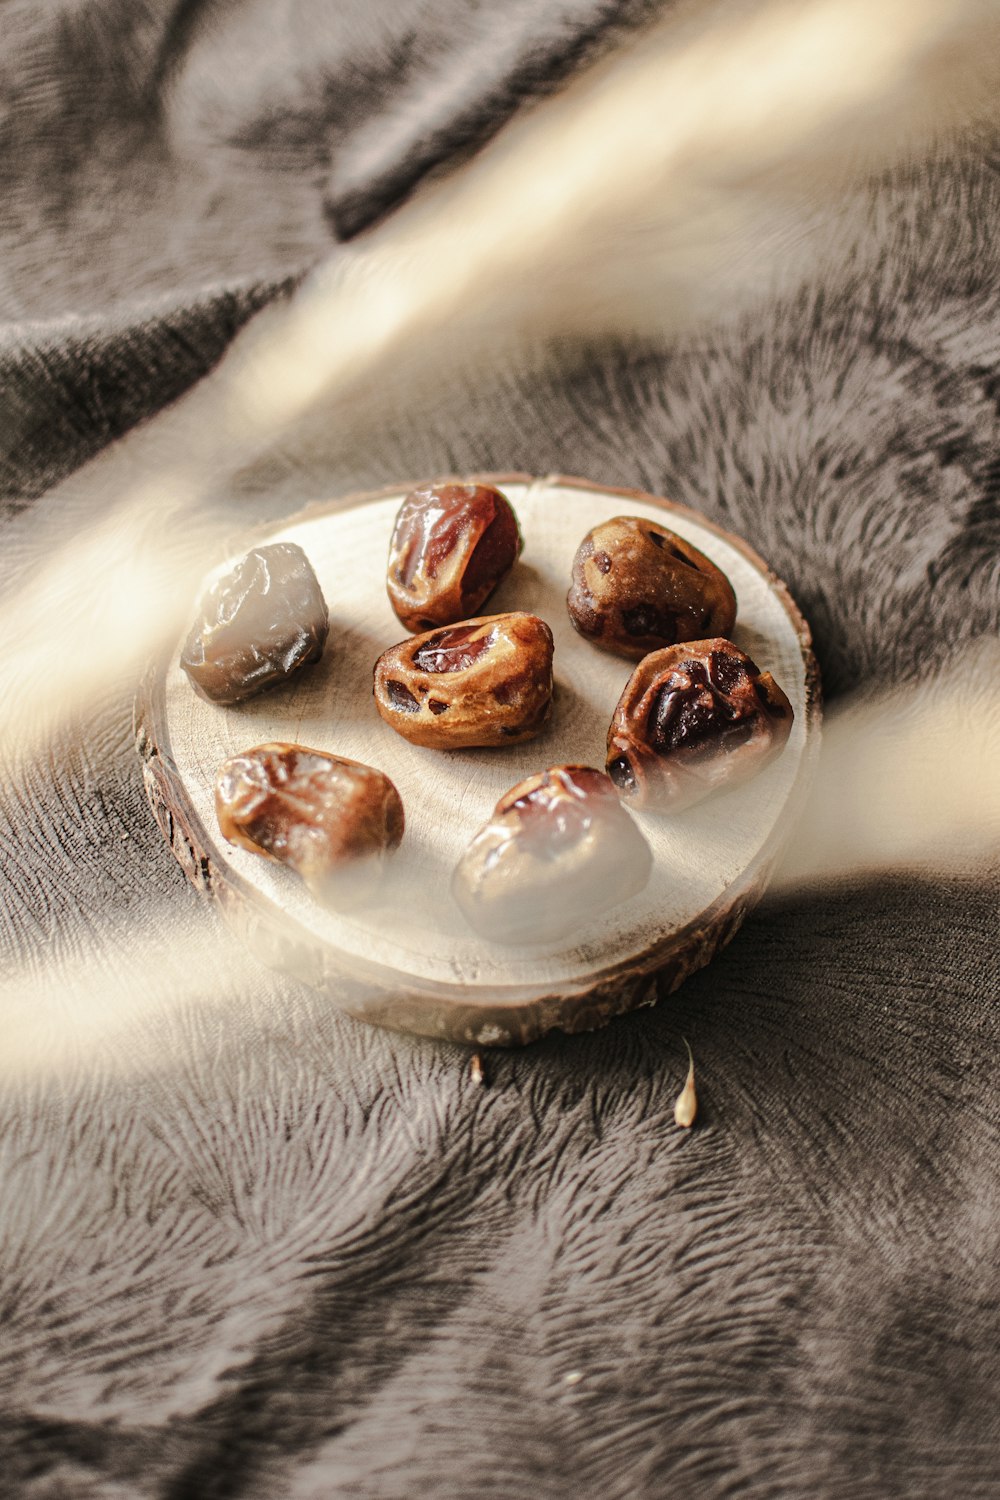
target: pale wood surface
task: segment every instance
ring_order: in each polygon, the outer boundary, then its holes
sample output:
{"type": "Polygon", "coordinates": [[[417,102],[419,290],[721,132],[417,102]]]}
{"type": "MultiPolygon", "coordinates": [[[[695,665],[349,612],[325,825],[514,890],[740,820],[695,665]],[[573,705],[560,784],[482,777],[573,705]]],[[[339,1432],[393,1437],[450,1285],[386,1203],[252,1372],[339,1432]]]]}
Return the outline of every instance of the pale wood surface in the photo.
{"type": "Polygon", "coordinates": [[[321,506],[270,533],[268,539],[297,541],[311,558],[330,608],[331,632],[324,658],[290,685],[233,708],[210,705],[197,698],[177,664],[179,643],[147,685],[140,740],[147,762],[147,785],[164,827],[193,874],[258,941],[264,929],[270,958],[293,964],[307,951],[306,972],[348,1010],[407,1028],[482,1042],[525,1040],[556,1024],[577,1030],[652,997],[648,975],[671,964],[673,986],[731,936],[761,889],[808,773],[818,729],[818,696],[807,630],[786,592],[749,548],[692,513],[649,496],[588,486],[581,481],[519,477],[501,479],[526,536],[523,558],[489,603],[490,613],[517,608],[540,614],[555,632],[556,703],[551,724],[538,740],[508,749],[442,753],[408,745],[378,718],[371,698],[371,667],[381,651],[406,636],[385,598],[384,568],[392,522],[405,490],[321,506]],[[606,727],[631,664],[593,648],[573,631],[564,604],[573,553],[589,527],[616,514],[641,514],[667,523],[721,566],[733,583],[740,608],[734,641],[780,681],[797,714],[790,741],[780,758],[749,784],[675,817],[636,815],[654,851],[654,873],[644,892],[588,926],[583,941],[557,951],[510,950],[490,944],[469,929],[449,896],[450,873],[465,845],[509,786],[546,765],[576,761],[603,767],[606,727]],[[406,811],[407,833],[378,899],[360,911],[335,915],[319,906],[292,872],[223,843],[214,818],[213,787],[217,767],[227,756],[273,738],[291,740],[356,758],[384,770],[398,786],[406,811]]]}

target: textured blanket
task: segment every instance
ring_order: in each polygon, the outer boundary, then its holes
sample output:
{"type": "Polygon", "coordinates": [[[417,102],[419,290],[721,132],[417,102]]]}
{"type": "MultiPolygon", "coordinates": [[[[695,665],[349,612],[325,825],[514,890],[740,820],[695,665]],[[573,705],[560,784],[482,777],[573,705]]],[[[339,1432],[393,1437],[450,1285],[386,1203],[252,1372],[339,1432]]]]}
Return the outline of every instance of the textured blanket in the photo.
{"type": "MultiPolygon", "coordinates": [[[[486,1056],[479,1086],[461,1050],[363,1028],[310,993],[202,940],[198,903],[154,826],[142,794],[127,683],[115,683],[2,789],[4,1008],[0,1021],[0,1494],[21,1500],[407,1497],[984,1497],[1000,1487],[1000,1145],[995,874],[853,879],[772,899],[716,961],[670,998],[599,1033],[486,1056]],[[9,997],[58,962],[69,978],[47,1025],[53,1048],[6,1069],[23,1015],[9,997]],[[108,984],[136,953],[154,954],[108,1025],[87,1040],[85,975],[108,984]],[[191,987],[157,988],[154,946],[191,924],[191,987]],[[672,1106],[686,1070],[685,1037],[697,1058],[701,1117],[691,1133],[675,1129],[672,1106]]],[[[643,3],[257,0],[6,0],[0,8],[0,562],[6,595],[86,520],[80,466],[180,395],[211,368],[241,325],[334,247],[389,214],[425,176],[459,161],[524,105],[648,18],[643,3]]],[[[278,514],[314,497],[450,470],[562,471],[675,496],[746,537],[788,582],[813,626],[827,697],[910,680],[1000,624],[1000,152],[981,134],[878,182],[835,294],[814,280],[725,327],[672,343],[574,344],[532,373],[509,362],[434,419],[405,412],[374,443],[344,434],[318,464],[279,464],[242,498],[248,514],[278,514]]]]}

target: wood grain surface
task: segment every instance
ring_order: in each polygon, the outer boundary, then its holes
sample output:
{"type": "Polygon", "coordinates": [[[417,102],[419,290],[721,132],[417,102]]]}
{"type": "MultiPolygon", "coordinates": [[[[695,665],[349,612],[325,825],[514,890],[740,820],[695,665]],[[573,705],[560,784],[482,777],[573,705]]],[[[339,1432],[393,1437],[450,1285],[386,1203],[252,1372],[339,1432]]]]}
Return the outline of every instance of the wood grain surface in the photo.
{"type": "MultiPolygon", "coordinates": [[[[385,558],[394,517],[407,486],[319,506],[268,533],[268,539],[299,542],[314,565],[331,609],[331,633],[323,661],[285,686],[234,708],[208,704],[195,696],[177,664],[177,647],[149,673],[136,716],[147,794],[176,855],[197,887],[211,894],[254,952],[322,987],[336,1004],[361,1018],[424,1034],[481,1044],[525,1043],[553,1028],[587,1030],[656,996],[656,975],[673,990],[729,940],[763,889],[809,775],[818,737],[819,695],[807,628],[785,589],[749,547],[688,509],[638,491],[619,491],[557,476],[494,475],[518,512],[526,542],[523,558],[489,603],[490,612],[524,608],[548,620],[556,639],[556,700],[551,724],[536,741],[504,750],[441,753],[407,744],[376,716],[371,700],[371,668],[378,654],[405,634],[384,596],[385,558]],[[753,781],[675,817],[637,814],[656,861],[646,890],[586,926],[586,935],[559,949],[504,949],[469,930],[448,894],[451,871],[466,844],[507,788],[545,765],[578,762],[602,766],[608,720],[632,665],[594,648],[573,630],[563,604],[572,557],[587,529],[622,512],[663,519],[722,566],[736,589],[740,609],[734,640],[785,687],[797,715],[791,739],[783,754],[753,781]],[[224,843],[214,818],[213,793],[216,769],[227,757],[269,740],[291,740],[376,765],[397,783],[407,811],[407,835],[378,896],[359,911],[335,914],[316,903],[293,872],[224,843]]],[[[215,572],[224,571],[242,554],[238,549],[215,572]]]]}

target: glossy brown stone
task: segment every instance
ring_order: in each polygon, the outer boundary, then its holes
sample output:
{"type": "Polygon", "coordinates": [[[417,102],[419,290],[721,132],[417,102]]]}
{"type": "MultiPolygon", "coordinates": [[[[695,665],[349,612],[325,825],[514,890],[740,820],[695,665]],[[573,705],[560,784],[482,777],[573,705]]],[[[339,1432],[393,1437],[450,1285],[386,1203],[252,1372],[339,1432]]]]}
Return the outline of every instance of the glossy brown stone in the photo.
{"type": "Polygon", "coordinates": [[[792,727],[793,713],[790,703],[769,673],[761,673],[753,661],[728,640],[718,638],[681,644],[647,655],[633,672],[615,710],[608,735],[607,771],[630,806],[677,813],[715,792],[733,787],[753,776],[784,747],[792,727]]]}
{"type": "Polygon", "coordinates": [[[349,905],[369,894],[380,874],[383,858],[400,844],[404,829],[404,808],[395,786],[382,772],[356,761],[296,744],[270,741],[229,758],[218,771],[215,794],[216,815],[223,837],[242,848],[288,865],[300,875],[317,898],[333,907],[349,905]]]}
{"type": "Polygon", "coordinates": [[[664,527],[643,518],[620,516],[596,526],[584,539],[575,555],[566,607],[577,631],[600,648],[631,659],[640,659],[648,653],[682,641],[728,635],[736,621],[736,595],[724,573],[699,550],[664,527]]]}
{"type": "Polygon", "coordinates": [[[302,548],[293,543],[276,543],[253,549],[230,573],[214,584],[200,602],[199,615],[184,644],[180,662],[197,694],[208,701],[230,706],[288,679],[303,666],[321,658],[328,631],[328,611],[316,576],[302,548]]]}
{"type": "Polygon", "coordinates": [[[532,738],[542,730],[550,711],[553,688],[552,670],[553,640],[548,624],[533,615],[518,612],[464,621],[457,625],[415,636],[386,651],[377,661],[374,674],[375,701],[380,716],[407,741],[430,748],[451,749],[509,745],[532,738]]]}
{"type": "Polygon", "coordinates": [[[652,869],[652,854],[647,841],[622,805],[614,786],[604,773],[582,765],[555,766],[518,783],[499,800],[489,821],[474,837],[456,868],[452,884],[453,896],[468,921],[483,937],[504,944],[552,944],[586,936],[587,926],[603,913],[630,899],[646,886],[652,869]]]}
{"type": "Polygon", "coordinates": [[[408,494],[397,516],[389,550],[386,590],[398,618],[411,632],[423,631],[473,617],[517,561],[522,545],[518,522],[506,496],[489,485],[447,483],[419,487],[408,494]]]}

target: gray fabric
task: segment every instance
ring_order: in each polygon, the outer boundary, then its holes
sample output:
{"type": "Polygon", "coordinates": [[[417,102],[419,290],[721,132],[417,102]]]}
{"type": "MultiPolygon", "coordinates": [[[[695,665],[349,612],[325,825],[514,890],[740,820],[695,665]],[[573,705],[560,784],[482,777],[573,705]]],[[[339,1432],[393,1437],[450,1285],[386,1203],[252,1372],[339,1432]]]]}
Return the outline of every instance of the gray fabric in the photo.
{"type": "MultiPolygon", "coordinates": [[[[363,1029],[308,992],[264,973],[226,997],[225,950],[217,954],[219,999],[203,995],[133,1019],[100,1053],[5,1088],[0,1143],[0,1380],[4,1494],[39,1497],[600,1496],[987,1497],[999,1486],[996,884],[980,872],[964,880],[856,882],[771,903],[679,994],[598,1034],[487,1057],[488,1088],[476,1089],[459,1050],[363,1029]],[[702,1121],[690,1136],[674,1130],[671,1106],[684,1072],[683,1034],[698,1060],[702,1121]]],[[[4,48],[1,383],[4,417],[5,587],[39,557],[41,524],[61,502],[38,491],[205,372],[244,318],[330,246],[334,224],[354,229],[483,128],[457,75],[481,67],[492,122],[516,105],[537,34],[540,87],[608,21],[642,19],[635,6],[311,5],[41,6],[9,1],[0,13],[4,48]],[[454,77],[453,136],[441,100],[454,77]]],[[[997,624],[1000,194],[994,152],[975,142],[874,188],[871,222],[836,297],[814,285],[728,330],[672,347],[564,349],[546,373],[503,368],[461,408],[404,413],[375,449],[345,440],[312,469],[296,454],[246,485],[247,510],[280,513],[315,495],[450,469],[557,469],[676,495],[747,537],[788,580],[814,625],[828,694],[905,679],[997,624]]],[[[109,694],[3,797],[5,961],[36,971],[54,951],[76,956],[109,921],[126,956],[157,931],[156,896],[178,917],[198,908],[146,811],[130,737],[128,684],[109,694]]]]}
{"type": "Polygon", "coordinates": [[[452,161],[488,136],[525,100],[549,91],[574,66],[594,56],[657,9],[656,0],[553,0],[541,9],[531,0],[510,0],[485,12],[475,0],[393,0],[373,7],[362,0],[229,3],[224,0],[180,0],[174,5],[112,0],[84,5],[5,0],[0,30],[0,492],[30,498],[202,376],[255,308],[347,236],[366,228],[439,164],[452,161]]]}

